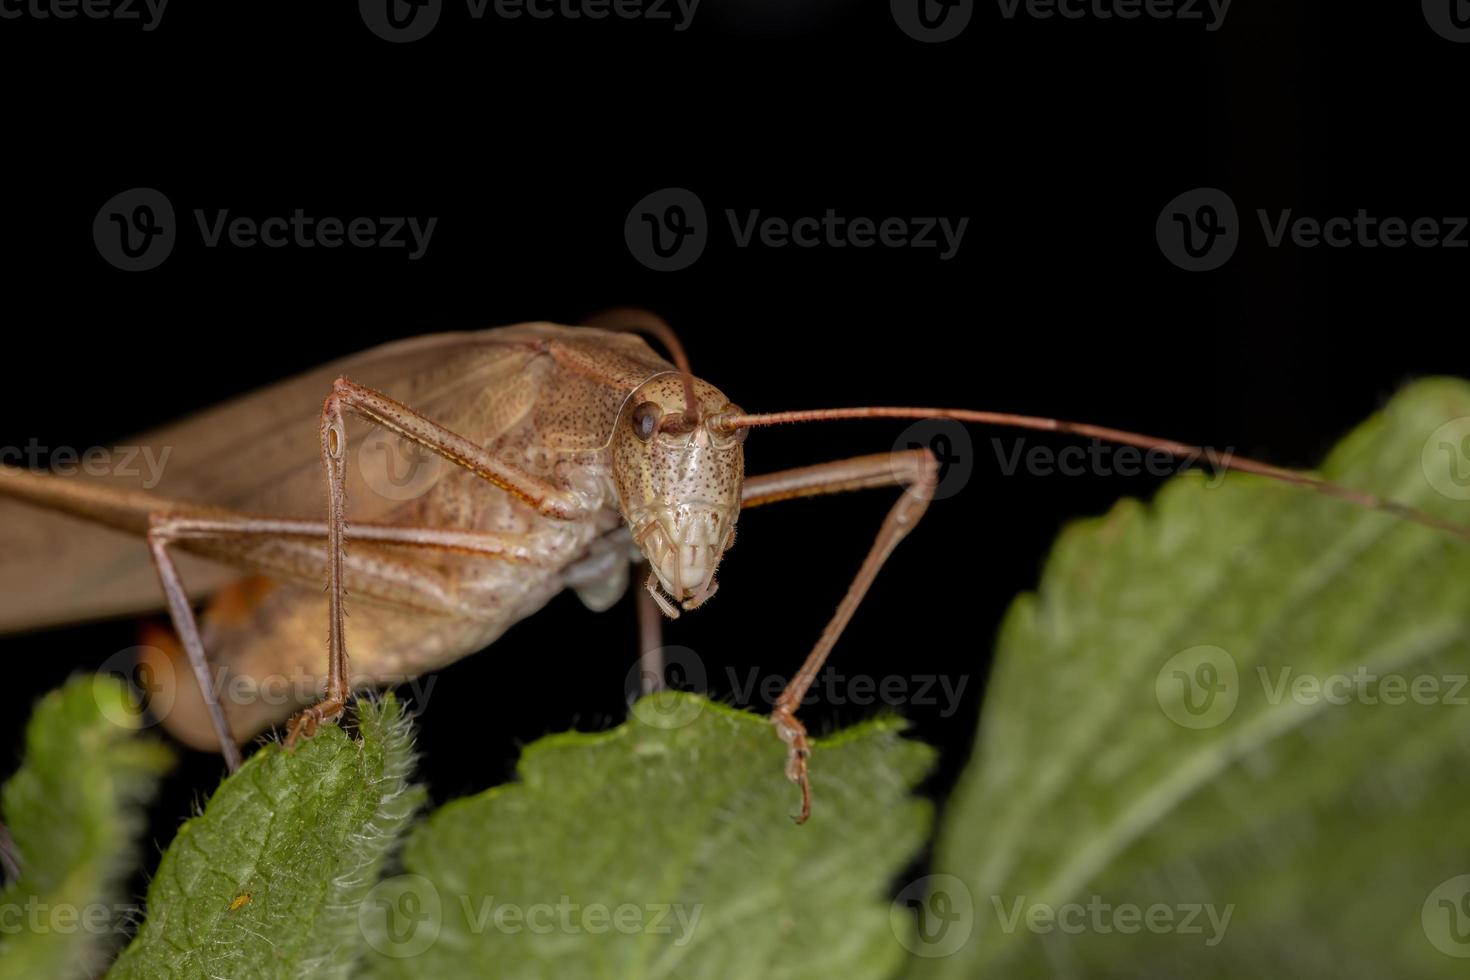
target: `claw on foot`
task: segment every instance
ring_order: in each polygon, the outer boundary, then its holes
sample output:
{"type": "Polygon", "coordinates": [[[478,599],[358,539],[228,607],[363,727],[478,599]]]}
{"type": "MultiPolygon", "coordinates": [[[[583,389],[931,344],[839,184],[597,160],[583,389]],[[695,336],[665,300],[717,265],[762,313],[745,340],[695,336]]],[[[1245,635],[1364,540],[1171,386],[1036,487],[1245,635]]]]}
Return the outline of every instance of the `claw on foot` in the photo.
{"type": "Polygon", "coordinates": [[[289,751],[293,749],[300,738],[310,738],[315,735],[321,725],[333,722],[341,717],[345,709],[345,698],[329,698],[298,713],[288,724],[288,732],[284,747],[289,751]]]}
{"type": "Polygon", "coordinates": [[[807,761],[810,755],[810,748],[805,727],[789,710],[779,708],[773,712],[771,719],[779,737],[788,745],[787,777],[801,788],[802,803],[800,813],[793,818],[798,825],[803,824],[808,820],[811,810],[811,794],[807,761]]]}

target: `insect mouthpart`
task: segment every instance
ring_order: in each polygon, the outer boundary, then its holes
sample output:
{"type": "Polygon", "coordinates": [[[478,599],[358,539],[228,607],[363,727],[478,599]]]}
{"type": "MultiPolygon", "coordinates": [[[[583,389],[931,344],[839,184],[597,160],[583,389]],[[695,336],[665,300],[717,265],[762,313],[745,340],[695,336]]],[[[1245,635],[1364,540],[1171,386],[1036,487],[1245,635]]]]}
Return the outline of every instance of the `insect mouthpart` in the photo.
{"type": "Polygon", "coordinates": [[[698,608],[714,594],[717,588],[715,573],[730,537],[731,529],[720,510],[708,505],[685,504],[650,518],[633,536],[652,566],[654,577],[668,597],[653,590],[653,579],[649,584],[651,591],[669,615],[676,615],[669,598],[687,610],[698,608]]]}

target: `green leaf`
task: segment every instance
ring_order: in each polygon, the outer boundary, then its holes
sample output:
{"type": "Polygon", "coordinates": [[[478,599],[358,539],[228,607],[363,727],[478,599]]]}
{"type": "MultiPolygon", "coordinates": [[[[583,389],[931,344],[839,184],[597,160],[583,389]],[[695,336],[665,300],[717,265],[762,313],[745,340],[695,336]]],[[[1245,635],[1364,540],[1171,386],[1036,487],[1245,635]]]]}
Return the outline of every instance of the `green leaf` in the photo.
{"type": "MultiPolygon", "coordinates": [[[[1102,518],[1069,527],[1055,547],[1037,594],[1020,597],[1006,619],[972,762],[946,813],[921,926],[928,939],[912,971],[921,977],[1330,976],[1337,979],[1463,976],[1470,961],[1470,777],[1470,542],[1261,478],[1189,475],[1169,482],[1150,507],[1126,500],[1102,518]]],[[[1324,477],[1470,524],[1470,387],[1456,380],[1416,383],[1331,453],[1324,477]]]]}
{"type": "Polygon", "coordinates": [[[159,742],[136,735],[141,723],[124,684],[108,676],[78,676],[39,702],[26,728],[24,765],[4,786],[0,807],[22,868],[22,875],[0,893],[0,978],[65,978],[91,975],[104,965],[132,924],[136,909],[121,892],[142,826],[142,806],[155,793],[158,779],[172,765],[172,755],[159,742]]]}
{"type": "Polygon", "coordinates": [[[900,722],[888,717],[816,742],[812,762],[815,809],[808,825],[793,824],[796,790],[784,777],[785,750],[767,720],[684,694],[664,693],[637,702],[630,721],[606,734],[556,734],[526,748],[514,783],[444,806],[416,828],[404,850],[406,872],[376,889],[369,941],[378,952],[369,972],[373,977],[579,977],[843,978],[847,980],[892,976],[904,954],[890,927],[888,887],[926,837],[930,808],[910,791],[931,763],[931,749],[899,737],[900,722]]]}
{"type": "Polygon", "coordinates": [[[358,702],[360,742],[331,724],[290,752],[271,744],[256,753],[214,793],[202,815],[184,824],[163,858],[148,895],[148,916],[141,930],[107,976],[115,978],[208,977],[347,977],[363,948],[357,905],[377,880],[385,857],[424,796],[406,782],[412,763],[410,726],[391,694],[377,704],[358,702]]]}

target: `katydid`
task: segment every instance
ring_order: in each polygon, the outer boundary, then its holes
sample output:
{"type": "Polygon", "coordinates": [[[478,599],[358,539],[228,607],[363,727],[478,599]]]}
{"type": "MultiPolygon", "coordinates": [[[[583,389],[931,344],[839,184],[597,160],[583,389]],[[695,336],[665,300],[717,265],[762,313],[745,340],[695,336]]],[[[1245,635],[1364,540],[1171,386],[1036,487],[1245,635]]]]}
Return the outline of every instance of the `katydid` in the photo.
{"type": "Polygon", "coordinates": [[[378,347],[257,392],[135,441],[172,454],[156,491],[111,478],[65,477],[0,466],[0,493],[23,503],[1,510],[11,554],[0,572],[0,631],[155,609],[161,594],[178,638],[150,654],[180,679],[164,725],[186,744],[222,750],[232,770],[240,764],[240,743],[288,718],[288,746],[342,715],[352,691],[402,681],[475,653],[568,587],[595,611],[607,608],[625,592],[634,563],[648,566],[639,596],[647,652],[660,620],[709,602],[742,509],[786,500],[877,487],[902,488],[832,619],[771,711],[771,721],[788,748],[787,775],[802,791],[798,823],[810,815],[809,739],[795,712],[889,554],[925,513],[937,483],[938,461],[927,449],[893,451],[756,476],[745,475],[745,436],[759,425],[857,418],[931,418],[1059,432],[1132,445],[1291,483],[1468,538],[1469,528],[1295,471],[1136,433],[1044,418],[941,408],[875,407],[749,414],[691,371],[673,331],[648,313],[618,310],[583,328],[533,324],[422,337],[378,347]],[[220,689],[229,678],[320,676],[325,665],[325,695],[305,708],[299,699],[222,699],[220,689]],[[425,452],[432,479],[401,479],[391,447],[425,452]],[[93,569],[63,582],[27,567],[27,553],[93,569]],[[638,332],[660,341],[671,357],[659,356],[638,332]],[[201,618],[192,600],[214,593],[201,618]]]}

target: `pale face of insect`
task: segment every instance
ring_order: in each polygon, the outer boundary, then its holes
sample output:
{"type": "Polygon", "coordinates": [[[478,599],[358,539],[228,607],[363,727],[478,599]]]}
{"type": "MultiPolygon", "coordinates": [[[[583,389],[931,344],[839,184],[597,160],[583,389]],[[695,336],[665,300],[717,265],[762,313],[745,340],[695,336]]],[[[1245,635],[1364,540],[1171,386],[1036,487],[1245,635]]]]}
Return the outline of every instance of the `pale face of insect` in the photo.
{"type": "Polygon", "coordinates": [[[713,593],[716,569],[725,550],[733,543],[743,480],[743,430],[733,434],[713,430],[708,422],[719,413],[740,412],[717,388],[695,379],[696,419],[686,418],[684,383],[677,373],[658,376],[641,386],[629,400],[613,441],[614,473],[624,518],[667,595],[687,609],[694,609],[713,593]]]}

